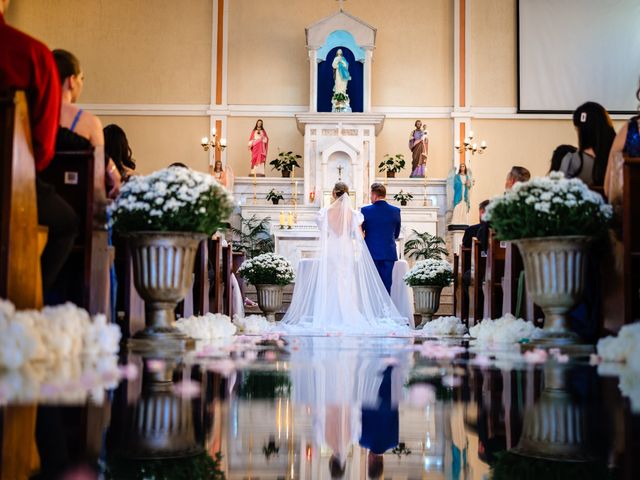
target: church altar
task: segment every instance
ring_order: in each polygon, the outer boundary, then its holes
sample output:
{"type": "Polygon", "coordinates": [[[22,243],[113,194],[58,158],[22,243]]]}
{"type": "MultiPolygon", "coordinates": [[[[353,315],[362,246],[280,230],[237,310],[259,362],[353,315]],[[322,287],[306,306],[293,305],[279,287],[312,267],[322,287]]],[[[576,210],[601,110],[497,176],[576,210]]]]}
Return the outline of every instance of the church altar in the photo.
{"type": "Polygon", "coordinates": [[[309,58],[309,111],[295,115],[298,129],[304,137],[303,168],[293,172],[293,178],[256,177],[236,177],[233,191],[239,215],[232,222],[239,226],[239,219],[270,218],[270,231],[275,239],[275,251],[290,260],[296,269],[301,259],[314,257],[319,247],[319,232],[315,222],[316,214],[331,201],[331,193],[335,182],[342,181],[348,185],[354,208],[359,208],[369,203],[370,185],[375,182],[383,183],[387,188],[387,201],[399,206],[392,197],[401,190],[414,196],[407,206],[401,206],[402,228],[398,244],[399,257],[403,258],[404,244],[414,230],[441,236],[445,235],[444,220],[446,212],[446,181],[438,179],[398,178],[376,178],[379,159],[376,150],[376,138],[384,126],[385,115],[372,112],[371,105],[372,64],[376,41],[376,29],[365,22],[341,10],[306,27],[306,46],[309,58]],[[269,204],[265,196],[273,188],[283,192],[284,200],[278,205],[269,204]],[[281,228],[280,221],[281,216],[288,220],[290,213],[295,219],[294,223],[281,228]]]}

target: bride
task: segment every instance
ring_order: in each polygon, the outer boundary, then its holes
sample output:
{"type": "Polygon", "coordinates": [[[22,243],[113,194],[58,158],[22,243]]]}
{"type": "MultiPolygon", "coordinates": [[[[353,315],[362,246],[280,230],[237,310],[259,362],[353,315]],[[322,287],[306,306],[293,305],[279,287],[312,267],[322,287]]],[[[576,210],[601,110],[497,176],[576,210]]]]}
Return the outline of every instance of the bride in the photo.
{"type": "Polygon", "coordinates": [[[287,332],[302,334],[344,333],[349,334],[384,334],[409,332],[408,320],[399,313],[380,278],[364,240],[361,228],[364,219],[361,213],[351,208],[347,184],[338,181],[333,190],[333,202],[329,207],[321,210],[316,220],[320,231],[320,248],[319,257],[313,260],[307,274],[299,276],[296,282],[291,304],[281,324],[287,332]]]}

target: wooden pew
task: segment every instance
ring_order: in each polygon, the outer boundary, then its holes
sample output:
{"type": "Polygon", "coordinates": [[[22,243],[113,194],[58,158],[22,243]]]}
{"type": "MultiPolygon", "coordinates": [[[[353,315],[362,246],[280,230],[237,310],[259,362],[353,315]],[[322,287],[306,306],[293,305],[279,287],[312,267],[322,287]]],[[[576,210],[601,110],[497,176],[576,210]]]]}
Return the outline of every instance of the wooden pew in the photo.
{"type": "Polygon", "coordinates": [[[486,268],[486,256],[483,256],[480,250],[480,243],[477,238],[473,238],[471,250],[471,262],[473,274],[470,291],[470,310],[469,319],[473,321],[474,325],[481,321],[483,316],[483,299],[482,286],[486,268]]]}
{"type": "MultiPolygon", "coordinates": [[[[36,201],[36,177],[26,96],[23,91],[0,93],[0,298],[6,298],[14,303],[18,309],[40,308],[42,304],[42,281],[40,257],[46,242],[46,228],[39,228],[36,201]]],[[[34,439],[36,416],[36,406],[8,406],[1,409],[0,418],[0,479],[27,478],[39,465],[34,439]]]]}
{"type": "Polygon", "coordinates": [[[114,239],[116,255],[116,269],[118,280],[118,302],[117,309],[118,313],[122,312],[122,317],[118,318],[118,322],[121,328],[124,338],[130,338],[145,327],[145,305],[143,300],[138,293],[134,284],[132,251],[126,238],[115,236],[114,239]]]}
{"type": "Polygon", "coordinates": [[[57,193],[66,200],[76,213],[80,221],[79,234],[66,268],[72,279],[70,285],[76,287],[71,293],[72,300],[93,314],[110,312],[109,283],[109,270],[110,264],[107,240],[106,209],[107,202],[105,189],[104,154],[103,146],[91,150],[70,152],[57,152],[49,167],[41,174],[42,178],[55,187],[57,193]]]}
{"type": "Polygon", "coordinates": [[[640,319],[640,223],[637,219],[640,219],[640,158],[625,157],[623,177],[623,204],[622,208],[623,222],[624,268],[624,323],[628,324],[640,319]]]}
{"type": "Polygon", "coordinates": [[[533,322],[538,326],[542,326],[544,317],[543,313],[539,306],[535,305],[532,300],[527,294],[525,281],[524,285],[521,312],[516,311],[518,299],[518,285],[521,273],[524,272],[524,264],[518,248],[513,242],[506,242],[505,247],[504,276],[502,281],[503,295],[503,302],[502,315],[509,314],[518,315],[526,320],[533,322]]]}
{"type": "Polygon", "coordinates": [[[458,310],[459,305],[460,305],[458,296],[459,294],[459,289],[461,282],[459,267],[459,255],[456,253],[454,253],[453,258],[453,308],[454,316],[460,317],[460,313],[458,310]]]}
{"type": "Polygon", "coordinates": [[[232,308],[232,296],[231,279],[233,272],[233,248],[231,242],[225,247],[223,247],[223,266],[224,290],[223,310],[225,314],[231,316],[233,315],[232,308]]]}
{"type": "Polygon", "coordinates": [[[490,318],[494,319],[501,317],[503,299],[502,280],[505,269],[505,249],[499,241],[495,237],[495,232],[490,229],[489,235],[485,277],[485,286],[484,307],[483,312],[485,318],[490,318]]]}
{"type": "Polygon", "coordinates": [[[210,301],[209,306],[209,310],[214,313],[222,313],[224,308],[223,283],[223,254],[222,239],[218,237],[208,240],[209,267],[212,272],[209,296],[210,301]]]}
{"type": "Polygon", "coordinates": [[[464,274],[471,269],[471,249],[460,245],[460,278],[458,292],[457,294],[460,299],[460,318],[468,327],[469,319],[469,297],[464,290],[468,288],[464,285],[463,278],[464,274]]]}
{"type": "Polygon", "coordinates": [[[176,309],[176,316],[182,318],[187,318],[193,315],[201,316],[209,312],[209,292],[210,288],[209,275],[208,247],[207,240],[203,240],[198,247],[194,264],[193,283],[191,288],[184,300],[179,303],[176,309]]]}

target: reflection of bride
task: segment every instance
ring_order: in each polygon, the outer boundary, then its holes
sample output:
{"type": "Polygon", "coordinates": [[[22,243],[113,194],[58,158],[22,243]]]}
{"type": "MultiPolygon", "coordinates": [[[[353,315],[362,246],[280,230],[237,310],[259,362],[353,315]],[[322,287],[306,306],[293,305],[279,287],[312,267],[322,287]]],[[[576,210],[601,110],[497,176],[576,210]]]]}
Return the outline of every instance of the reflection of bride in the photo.
{"type": "Polygon", "coordinates": [[[324,333],[381,334],[404,331],[409,331],[407,319],[401,316],[384,286],[366,245],[360,227],[364,219],[360,212],[352,210],[347,186],[339,181],[333,191],[334,203],[318,213],[317,222],[320,232],[320,249],[319,258],[313,260],[305,275],[299,269],[291,304],[281,323],[286,332],[305,334],[324,333]]]}

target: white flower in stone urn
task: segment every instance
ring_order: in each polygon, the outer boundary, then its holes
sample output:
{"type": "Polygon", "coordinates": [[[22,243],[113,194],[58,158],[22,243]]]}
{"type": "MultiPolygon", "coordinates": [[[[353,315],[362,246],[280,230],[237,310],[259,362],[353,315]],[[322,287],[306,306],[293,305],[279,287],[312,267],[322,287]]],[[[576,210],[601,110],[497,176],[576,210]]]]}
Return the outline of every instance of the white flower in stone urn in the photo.
{"type": "Polygon", "coordinates": [[[193,347],[194,341],[175,328],[175,305],[185,297],[193,281],[193,269],[195,257],[199,243],[224,225],[233,207],[232,198],[212,176],[181,167],[170,167],[145,176],[133,176],[122,188],[119,196],[110,208],[111,220],[116,232],[127,237],[132,250],[135,287],[148,306],[149,313],[146,320],[146,328],[134,337],[136,348],[155,348],[165,345],[169,348],[193,347]]]}
{"type": "Polygon", "coordinates": [[[450,285],[453,279],[453,270],[451,265],[448,261],[441,259],[429,259],[417,262],[411,270],[405,274],[404,281],[413,288],[414,292],[415,308],[416,312],[422,315],[422,321],[417,328],[423,328],[428,321],[429,323],[439,308],[441,291],[445,287],[450,285]]]}
{"type": "Polygon", "coordinates": [[[578,348],[579,338],[567,329],[566,314],[582,299],[587,258],[590,245],[595,238],[605,235],[612,215],[612,209],[599,194],[591,190],[580,179],[566,179],[561,172],[553,172],[547,177],[540,177],[524,183],[516,183],[512,190],[499,197],[493,199],[486,209],[484,220],[489,222],[499,240],[516,242],[524,261],[527,291],[535,303],[541,307],[545,314],[545,323],[542,336],[538,343],[550,346],[578,348]]]}
{"type": "Polygon", "coordinates": [[[292,265],[287,259],[282,256],[272,253],[267,253],[245,260],[237,272],[250,283],[256,287],[259,307],[265,314],[268,321],[275,322],[275,313],[279,311],[283,302],[283,290],[285,286],[293,282],[295,277],[292,265]]]}

